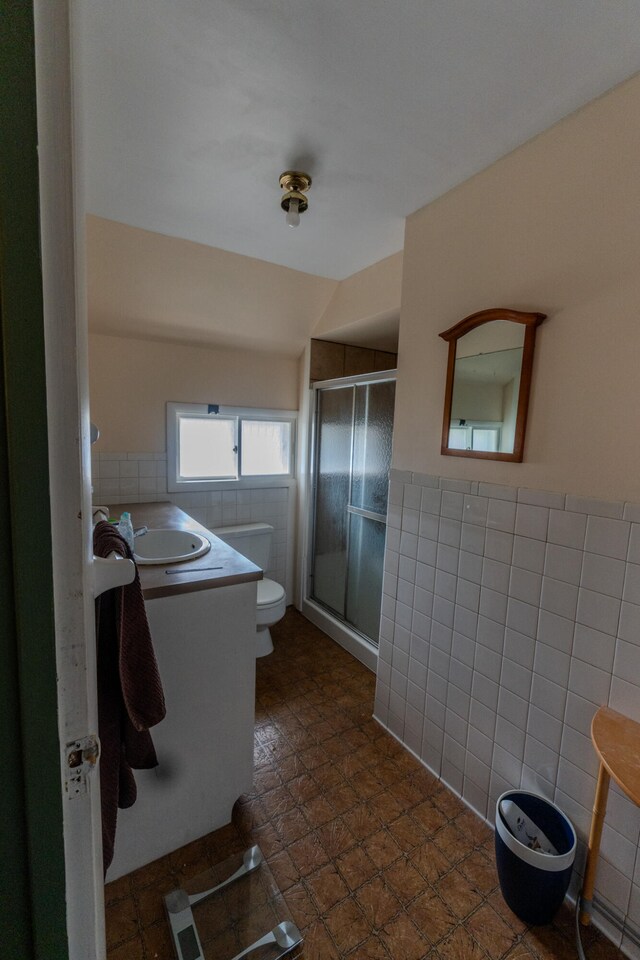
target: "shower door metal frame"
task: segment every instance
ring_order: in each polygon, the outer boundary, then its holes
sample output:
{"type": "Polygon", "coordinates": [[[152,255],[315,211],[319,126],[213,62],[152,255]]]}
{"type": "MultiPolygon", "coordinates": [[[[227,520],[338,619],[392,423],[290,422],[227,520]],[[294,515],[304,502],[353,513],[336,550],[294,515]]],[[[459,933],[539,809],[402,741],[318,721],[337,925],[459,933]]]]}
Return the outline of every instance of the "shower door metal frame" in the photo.
{"type": "MultiPolygon", "coordinates": [[[[374,642],[351,623],[327,605],[313,596],[313,577],[316,525],[316,506],[318,459],[317,452],[319,407],[318,402],[318,393],[322,390],[335,390],[375,383],[392,382],[397,383],[397,369],[314,382],[311,386],[313,397],[310,414],[311,423],[309,445],[309,474],[311,478],[307,557],[306,562],[306,578],[305,601],[316,605],[337,621],[344,629],[366,644],[368,649],[377,658],[378,644],[374,642]]],[[[354,507],[349,502],[346,509],[348,514],[358,515],[387,525],[387,516],[354,507]]],[[[351,500],[353,477],[353,463],[354,445],[352,436],[350,455],[349,494],[347,500],[351,500]]],[[[346,536],[346,555],[348,559],[349,551],[350,524],[348,522],[346,536]]],[[[346,613],[348,593],[348,578],[345,583],[344,607],[346,613]]],[[[355,405],[356,394],[354,389],[353,404],[355,405]]]]}

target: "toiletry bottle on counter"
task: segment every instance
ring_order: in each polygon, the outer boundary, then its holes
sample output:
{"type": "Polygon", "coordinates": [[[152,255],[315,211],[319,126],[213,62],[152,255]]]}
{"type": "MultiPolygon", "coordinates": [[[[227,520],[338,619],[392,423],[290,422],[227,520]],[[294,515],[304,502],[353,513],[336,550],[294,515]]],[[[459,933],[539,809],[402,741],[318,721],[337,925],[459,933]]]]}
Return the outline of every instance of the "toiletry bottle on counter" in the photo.
{"type": "Polygon", "coordinates": [[[119,533],[120,533],[127,543],[132,553],[134,552],[134,533],[130,512],[122,512],[118,526],[119,533]]]}

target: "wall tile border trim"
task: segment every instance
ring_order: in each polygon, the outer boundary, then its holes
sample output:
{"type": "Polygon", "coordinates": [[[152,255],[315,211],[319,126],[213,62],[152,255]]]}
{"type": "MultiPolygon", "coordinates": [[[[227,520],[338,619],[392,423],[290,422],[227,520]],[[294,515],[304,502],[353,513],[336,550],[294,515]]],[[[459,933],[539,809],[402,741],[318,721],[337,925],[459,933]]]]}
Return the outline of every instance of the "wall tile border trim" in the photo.
{"type": "MultiPolygon", "coordinates": [[[[632,501],[609,501],[556,492],[477,481],[459,480],[392,468],[389,477],[390,481],[428,487],[466,492],[495,499],[510,500],[533,505],[537,505],[613,519],[619,519],[629,522],[640,523],[640,503],[632,501]]],[[[122,455],[109,455],[116,459],[122,455]]]]}

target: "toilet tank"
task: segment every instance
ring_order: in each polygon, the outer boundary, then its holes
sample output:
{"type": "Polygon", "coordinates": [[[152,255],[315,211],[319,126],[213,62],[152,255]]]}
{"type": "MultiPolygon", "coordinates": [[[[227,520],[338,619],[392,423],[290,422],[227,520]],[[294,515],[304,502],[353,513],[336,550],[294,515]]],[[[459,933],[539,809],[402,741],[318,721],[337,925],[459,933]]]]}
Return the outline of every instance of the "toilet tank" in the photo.
{"type": "Polygon", "coordinates": [[[266,523],[253,523],[236,525],[213,529],[212,532],[238,552],[260,567],[263,571],[267,570],[269,564],[273,526],[266,523]]]}

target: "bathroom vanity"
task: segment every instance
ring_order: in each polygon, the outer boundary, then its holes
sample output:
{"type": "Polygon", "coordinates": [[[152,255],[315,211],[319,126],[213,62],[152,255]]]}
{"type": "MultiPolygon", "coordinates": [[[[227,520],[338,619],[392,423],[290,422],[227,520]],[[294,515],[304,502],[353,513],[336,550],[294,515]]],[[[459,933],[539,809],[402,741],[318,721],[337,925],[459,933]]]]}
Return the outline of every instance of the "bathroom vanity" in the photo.
{"type": "Polygon", "coordinates": [[[106,880],[113,880],[230,822],[233,803],[252,787],[255,690],[256,583],[263,577],[261,570],[171,503],[118,505],[117,511],[130,511],[135,528],[186,530],[207,537],[212,549],[195,560],[139,567],[148,618],[166,700],[166,718],[151,731],[159,762],[157,769],[134,771],[139,796],[133,807],[118,812],[115,855],[106,880]]]}

